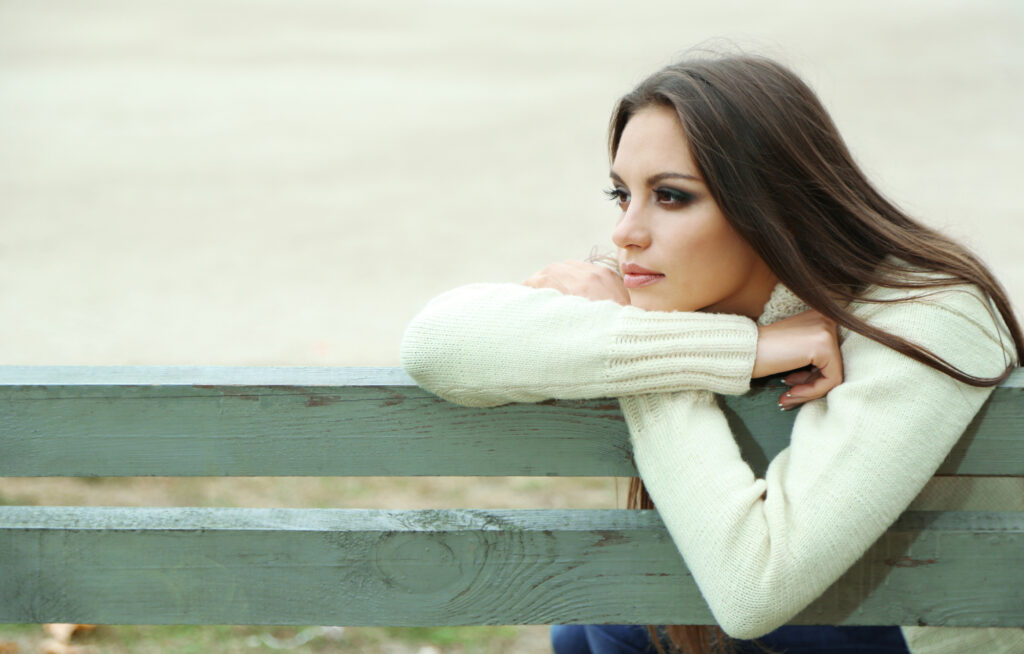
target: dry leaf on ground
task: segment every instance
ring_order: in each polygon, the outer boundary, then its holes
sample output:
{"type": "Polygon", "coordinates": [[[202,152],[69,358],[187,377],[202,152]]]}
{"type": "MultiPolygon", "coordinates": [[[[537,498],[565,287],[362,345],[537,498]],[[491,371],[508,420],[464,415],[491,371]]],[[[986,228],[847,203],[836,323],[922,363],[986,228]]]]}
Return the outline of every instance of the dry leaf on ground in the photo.
{"type": "Polygon", "coordinates": [[[95,625],[85,624],[59,623],[48,623],[43,625],[44,631],[51,636],[53,640],[65,644],[69,643],[73,635],[80,631],[86,631],[95,629],[95,625]]]}

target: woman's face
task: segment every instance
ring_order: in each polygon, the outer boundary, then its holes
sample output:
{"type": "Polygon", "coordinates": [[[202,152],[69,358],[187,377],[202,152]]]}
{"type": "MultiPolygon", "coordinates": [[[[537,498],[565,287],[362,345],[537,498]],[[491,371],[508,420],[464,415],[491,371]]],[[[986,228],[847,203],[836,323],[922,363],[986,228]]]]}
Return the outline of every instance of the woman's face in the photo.
{"type": "Polygon", "coordinates": [[[671,311],[703,311],[744,315],[754,318],[760,314],[777,280],[765,263],[730,225],[712,197],[691,155],[686,136],[674,109],[653,105],[639,111],[631,117],[623,130],[611,171],[612,194],[623,211],[612,237],[632,305],[648,310],[671,311]]]}

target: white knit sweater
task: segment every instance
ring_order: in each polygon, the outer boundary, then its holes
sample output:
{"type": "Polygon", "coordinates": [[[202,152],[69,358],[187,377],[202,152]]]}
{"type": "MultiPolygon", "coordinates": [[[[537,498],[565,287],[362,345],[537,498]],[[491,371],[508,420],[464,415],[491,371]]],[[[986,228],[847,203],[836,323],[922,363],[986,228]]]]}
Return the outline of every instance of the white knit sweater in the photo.
{"type": "MultiPolygon", "coordinates": [[[[804,405],[796,418],[789,446],[770,463],[763,479],[756,477],[743,459],[713,393],[742,394],[748,390],[756,352],[757,324],[746,317],[706,313],[656,312],[511,284],[474,284],[450,291],[433,300],[409,325],[402,343],[401,364],[420,385],[448,400],[475,407],[558,398],[618,397],[631,434],[636,464],[661,516],[721,627],[735,638],[756,638],[786,623],[846,571],[918,496],[992,389],[970,387],[856,333],[840,330],[845,380],[825,398],[804,405]]],[[[909,291],[875,288],[863,296],[905,302],[857,303],[850,308],[858,317],[920,344],[964,370],[979,376],[998,376],[1008,363],[1009,336],[979,290],[961,285],[912,301],[909,291]]],[[[1022,630],[903,628],[912,652],[1023,651],[1022,630]]],[[[757,322],[766,325],[807,309],[790,291],[778,285],[757,322]]],[[[1024,488],[1016,481],[993,490],[999,509],[1024,510],[1024,488]]],[[[918,501],[930,508],[978,508],[930,503],[925,492],[918,501]]]]}

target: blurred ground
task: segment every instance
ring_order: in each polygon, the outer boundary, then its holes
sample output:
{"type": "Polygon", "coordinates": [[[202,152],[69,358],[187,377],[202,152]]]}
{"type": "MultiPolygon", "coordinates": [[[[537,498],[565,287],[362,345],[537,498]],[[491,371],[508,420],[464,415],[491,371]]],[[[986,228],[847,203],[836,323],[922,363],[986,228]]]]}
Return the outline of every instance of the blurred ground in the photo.
{"type": "MultiPolygon", "coordinates": [[[[519,281],[551,261],[585,256],[595,244],[606,250],[616,213],[599,192],[606,186],[605,127],[614,100],[642,77],[694,45],[745,49],[777,57],[804,75],[825,101],[854,153],[878,185],[910,213],[965,240],[990,262],[1018,306],[1024,305],[1024,222],[1021,218],[1020,152],[1024,151],[1024,5],[1014,1],[724,2],[430,2],[191,0],[168,3],[115,0],[0,0],[0,364],[396,365],[401,329],[425,301],[446,288],[472,281],[519,281]]],[[[609,480],[0,480],[0,503],[325,506],[614,506],[618,496],[609,480]]],[[[98,651],[186,651],[176,633],[99,630],[98,651]]],[[[513,640],[457,641],[443,651],[545,651],[543,629],[518,630],[513,640]]],[[[193,630],[185,638],[194,650],[247,651],[248,632],[227,638],[193,630]]],[[[421,646],[389,633],[350,641],[351,651],[422,652],[421,646]]]]}

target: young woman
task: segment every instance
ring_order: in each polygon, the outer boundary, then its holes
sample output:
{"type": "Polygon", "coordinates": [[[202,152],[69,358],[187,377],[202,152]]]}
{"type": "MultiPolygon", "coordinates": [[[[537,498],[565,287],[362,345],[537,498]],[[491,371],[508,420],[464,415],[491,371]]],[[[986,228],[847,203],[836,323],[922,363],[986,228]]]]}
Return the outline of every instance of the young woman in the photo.
{"type": "MultiPolygon", "coordinates": [[[[631,434],[634,456],[643,483],[632,504],[654,503],[722,630],[692,626],[661,629],[664,639],[693,651],[743,650],[749,638],[790,652],[919,651],[987,651],[1024,646],[1021,630],[939,630],[923,628],[781,627],[833,583],[926,488],[936,469],[992,390],[1022,357],[1024,340],[1003,289],[981,262],[956,243],[907,217],[877,192],[859,170],[818,98],[792,72],[770,60],[744,56],[686,61],[655,73],[619,102],[610,124],[611,196],[623,212],[612,237],[618,251],[616,271],[584,261],[551,265],[522,284],[474,284],[433,299],[406,330],[402,364],[420,385],[452,401],[477,407],[558,398],[618,397],[631,434]],[[801,408],[787,447],[758,479],[743,460],[713,394],[743,394],[753,378],[785,372],[790,390],[778,398],[781,410],[801,408]]],[[[654,642],[643,627],[556,627],[552,637],[558,653],[646,651],[654,642]]],[[[1013,499],[1020,489],[990,489],[1013,499]]]]}

